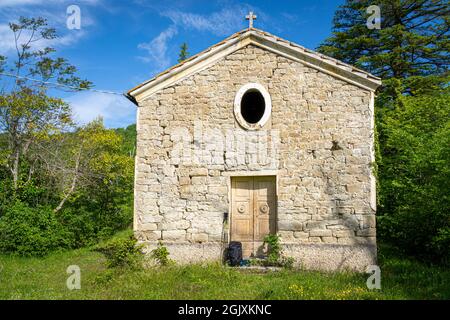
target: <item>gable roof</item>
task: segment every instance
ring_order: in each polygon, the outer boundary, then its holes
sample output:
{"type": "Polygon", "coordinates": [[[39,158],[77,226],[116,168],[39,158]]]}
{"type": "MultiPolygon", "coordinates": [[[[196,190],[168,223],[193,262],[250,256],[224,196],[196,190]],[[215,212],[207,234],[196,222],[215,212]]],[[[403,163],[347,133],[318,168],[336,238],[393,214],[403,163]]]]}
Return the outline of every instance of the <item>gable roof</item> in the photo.
{"type": "Polygon", "coordinates": [[[341,79],[350,83],[371,91],[375,91],[377,87],[381,85],[381,79],[365,71],[299,45],[283,39],[261,30],[254,28],[249,28],[238,32],[218,43],[172,67],[158,74],[154,77],[133,88],[126,93],[127,97],[136,104],[152,94],[189,76],[208,67],[220,59],[250,44],[254,45],[301,63],[341,79]]]}

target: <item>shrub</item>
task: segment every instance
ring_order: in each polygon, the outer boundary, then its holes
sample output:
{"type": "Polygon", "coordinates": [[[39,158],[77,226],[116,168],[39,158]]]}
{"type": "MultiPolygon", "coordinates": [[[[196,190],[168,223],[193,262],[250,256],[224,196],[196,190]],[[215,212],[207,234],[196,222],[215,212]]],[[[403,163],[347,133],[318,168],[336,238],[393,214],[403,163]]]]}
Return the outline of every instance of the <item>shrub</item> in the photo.
{"type": "Polygon", "coordinates": [[[275,234],[276,235],[267,235],[264,239],[264,243],[268,243],[268,254],[267,261],[272,264],[277,264],[280,258],[281,254],[281,247],[279,241],[279,236],[275,234]]]}
{"type": "Polygon", "coordinates": [[[290,269],[293,268],[294,263],[295,259],[291,257],[287,257],[283,255],[279,236],[275,234],[276,235],[267,235],[264,239],[264,243],[268,243],[268,258],[262,263],[268,266],[279,266],[290,269]]]}
{"type": "Polygon", "coordinates": [[[5,213],[0,218],[0,252],[7,253],[15,253],[21,255],[32,256],[30,255],[40,256],[47,255],[50,251],[62,248],[70,248],[73,244],[73,239],[71,234],[64,226],[60,224],[51,208],[47,207],[40,207],[32,208],[22,202],[17,201],[4,209],[5,213]]]}
{"type": "Polygon", "coordinates": [[[448,230],[450,229],[450,168],[448,164],[450,157],[450,94],[444,94],[436,96],[403,97],[394,112],[386,115],[379,121],[381,154],[378,159],[380,188],[378,190],[379,197],[377,235],[380,240],[384,240],[396,245],[404,251],[428,262],[439,262],[444,263],[450,261],[450,238],[448,230]]]}
{"type": "Polygon", "coordinates": [[[141,246],[137,245],[137,242],[133,235],[127,238],[120,238],[112,240],[103,244],[97,245],[95,248],[95,250],[104,254],[107,260],[107,268],[122,267],[128,267],[132,268],[139,267],[142,262],[142,257],[141,246]]]}
{"type": "Polygon", "coordinates": [[[449,265],[450,265],[450,227],[445,227],[438,230],[438,234],[432,239],[432,247],[433,247],[436,254],[440,256],[443,263],[449,265]]]}
{"type": "Polygon", "coordinates": [[[166,266],[173,263],[173,261],[168,257],[169,253],[168,249],[162,244],[161,240],[158,244],[157,248],[156,248],[151,251],[151,257],[155,259],[161,266],[166,266]]]}
{"type": "Polygon", "coordinates": [[[114,207],[110,208],[99,208],[80,201],[74,203],[70,203],[59,213],[59,217],[63,224],[66,225],[69,231],[74,234],[76,248],[93,245],[100,241],[110,238],[118,231],[126,229],[132,223],[132,211],[129,205],[118,208],[114,207]]]}

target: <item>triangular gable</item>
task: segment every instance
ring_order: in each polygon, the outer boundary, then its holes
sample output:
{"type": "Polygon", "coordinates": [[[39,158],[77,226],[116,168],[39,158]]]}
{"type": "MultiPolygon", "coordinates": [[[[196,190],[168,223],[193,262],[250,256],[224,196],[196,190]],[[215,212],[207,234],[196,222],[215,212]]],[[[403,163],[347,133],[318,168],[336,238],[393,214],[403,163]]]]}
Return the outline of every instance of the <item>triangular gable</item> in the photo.
{"type": "Polygon", "coordinates": [[[335,59],[308,49],[296,44],[280,38],[258,29],[250,28],[236,33],[224,40],[212,46],[200,53],[168,69],[145,82],[128,91],[127,95],[132,101],[136,103],[143,100],[154,93],[206,68],[210,66],[222,58],[234,52],[251,44],[298,62],[300,62],[308,66],[373,92],[381,83],[380,78],[374,76],[369,73],[335,59]]]}

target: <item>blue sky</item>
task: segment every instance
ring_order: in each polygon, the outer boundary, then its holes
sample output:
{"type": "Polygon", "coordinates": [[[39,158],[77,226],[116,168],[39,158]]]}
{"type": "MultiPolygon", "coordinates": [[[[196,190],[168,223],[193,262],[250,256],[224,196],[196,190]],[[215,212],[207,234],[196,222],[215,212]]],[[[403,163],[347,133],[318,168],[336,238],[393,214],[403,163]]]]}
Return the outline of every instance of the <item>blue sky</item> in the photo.
{"type": "MultiPolygon", "coordinates": [[[[344,0],[315,0],[243,1],[225,0],[214,1],[194,0],[174,0],[170,1],[138,0],[0,0],[0,54],[10,56],[14,53],[10,32],[7,27],[7,23],[18,19],[21,15],[26,17],[39,16],[47,18],[50,24],[57,29],[59,36],[51,45],[57,49],[58,55],[66,58],[79,69],[78,75],[88,79],[94,83],[96,89],[118,92],[124,92],[177,62],[180,45],[184,42],[188,43],[190,54],[195,54],[220,41],[231,34],[247,27],[249,23],[243,18],[249,10],[253,10],[258,17],[254,26],[312,49],[316,48],[331,32],[333,13],[344,0]],[[73,4],[81,9],[81,30],[70,30],[66,27],[67,7],[73,4]]],[[[111,95],[92,92],[70,93],[60,92],[62,96],[72,105],[78,123],[85,123],[100,115],[108,127],[122,127],[135,122],[135,106],[119,95],[111,95]]]]}

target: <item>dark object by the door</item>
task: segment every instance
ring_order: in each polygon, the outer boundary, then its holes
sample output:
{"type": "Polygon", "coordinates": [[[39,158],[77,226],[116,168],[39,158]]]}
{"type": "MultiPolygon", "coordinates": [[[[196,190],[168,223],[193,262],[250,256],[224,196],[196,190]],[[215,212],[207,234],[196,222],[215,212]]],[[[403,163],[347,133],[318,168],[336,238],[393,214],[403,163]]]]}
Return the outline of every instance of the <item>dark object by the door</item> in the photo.
{"type": "Polygon", "coordinates": [[[233,241],[229,243],[228,252],[228,261],[231,266],[239,266],[242,259],[242,243],[240,242],[233,241]]]}

